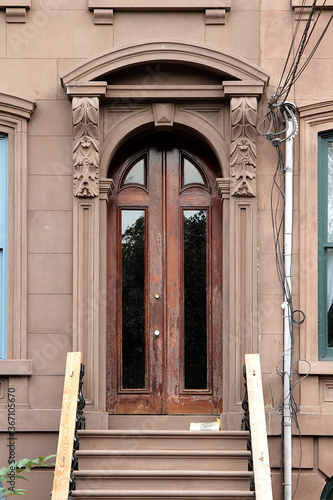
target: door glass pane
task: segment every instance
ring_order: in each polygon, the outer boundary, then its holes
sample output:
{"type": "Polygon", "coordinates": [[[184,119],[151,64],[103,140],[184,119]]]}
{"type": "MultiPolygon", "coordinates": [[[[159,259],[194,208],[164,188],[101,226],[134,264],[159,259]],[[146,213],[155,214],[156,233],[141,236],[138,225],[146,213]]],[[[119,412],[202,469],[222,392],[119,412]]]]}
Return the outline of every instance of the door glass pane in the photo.
{"type": "Polygon", "coordinates": [[[195,165],[190,161],[187,158],[183,157],[183,186],[185,186],[191,184],[198,184],[205,185],[205,182],[200,171],[199,170],[196,165],[195,165]]]}
{"type": "Polygon", "coordinates": [[[122,210],[122,389],[140,389],[145,388],[145,254],[145,210],[122,210]]]}
{"type": "Polygon", "coordinates": [[[142,158],[134,164],[127,173],[123,182],[123,185],[137,184],[140,185],[145,186],[145,177],[146,179],[145,170],[145,160],[146,159],[142,158]]]}
{"type": "Polygon", "coordinates": [[[333,142],[328,142],[328,206],[327,217],[328,225],[327,229],[328,233],[327,240],[329,242],[333,242],[333,142]]]}
{"type": "Polygon", "coordinates": [[[185,389],[207,389],[207,383],[207,300],[206,295],[207,281],[206,274],[207,246],[206,242],[207,228],[207,214],[205,210],[184,210],[184,297],[185,319],[184,323],[185,335],[184,341],[185,389]]]}

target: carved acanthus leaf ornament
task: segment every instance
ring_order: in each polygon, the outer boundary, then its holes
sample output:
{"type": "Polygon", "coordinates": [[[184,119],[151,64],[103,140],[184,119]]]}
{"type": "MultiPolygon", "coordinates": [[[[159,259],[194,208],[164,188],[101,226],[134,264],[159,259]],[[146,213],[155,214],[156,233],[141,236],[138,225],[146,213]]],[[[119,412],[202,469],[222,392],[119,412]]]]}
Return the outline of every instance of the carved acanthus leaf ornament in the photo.
{"type": "Polygon", "coordinates": [[[256,196],[256,164],[257,156],[255,140],[256,134],[257,108],[257,99],[254,97],[231,98],[231,138],[230,163],[231,195],[238,196],[252,197],[256,196]]]}
{"type": "Polygon", "coordinates": [[[96,97],[74,97],[72,101],[73,121],[73,151],[74,173],[74,195],[78,197],[94,197],[99,195],[99,144],[98,131],[99,99],[96,97]]]}

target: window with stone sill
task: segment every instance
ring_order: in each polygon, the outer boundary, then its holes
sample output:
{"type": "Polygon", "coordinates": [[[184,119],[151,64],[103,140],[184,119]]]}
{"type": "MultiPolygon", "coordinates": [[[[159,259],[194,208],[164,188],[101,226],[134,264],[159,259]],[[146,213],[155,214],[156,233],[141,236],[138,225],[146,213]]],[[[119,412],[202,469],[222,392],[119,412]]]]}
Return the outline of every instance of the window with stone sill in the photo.
{"type": "Polygon", "coordinates": [[[0,134],[0,359],[6,359],[7,349],[7,290],[8,248],[8,137],[4,134],[0,134]]]}
{"type": "Polygon", "coordinates": [[[319,345],[319,359],[333,360],[333,130],[331,132],[319,135],[318,152],[318,323],[319,345]]]}

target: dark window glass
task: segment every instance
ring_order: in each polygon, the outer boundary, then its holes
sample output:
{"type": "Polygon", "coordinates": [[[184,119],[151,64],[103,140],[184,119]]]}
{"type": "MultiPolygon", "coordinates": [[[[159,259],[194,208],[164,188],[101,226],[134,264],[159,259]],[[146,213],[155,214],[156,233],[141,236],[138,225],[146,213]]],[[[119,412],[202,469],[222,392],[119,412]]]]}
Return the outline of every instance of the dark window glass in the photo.
{"type": "Polygon", "coordinates": [[[122,210],[122,389],[140,389],[145,388],[145,214],[144,210],[122,210]]]}
{"type": "Polygon", "coordinates": [[[184,210],[184,274],[185,340],[184,351],[185,357],[184,361],[185,365],[185,389],[207,389],[207,300],[206,296],[207,280],[206,276],[207,246],[207,214],[205,210],[184,210]]]}

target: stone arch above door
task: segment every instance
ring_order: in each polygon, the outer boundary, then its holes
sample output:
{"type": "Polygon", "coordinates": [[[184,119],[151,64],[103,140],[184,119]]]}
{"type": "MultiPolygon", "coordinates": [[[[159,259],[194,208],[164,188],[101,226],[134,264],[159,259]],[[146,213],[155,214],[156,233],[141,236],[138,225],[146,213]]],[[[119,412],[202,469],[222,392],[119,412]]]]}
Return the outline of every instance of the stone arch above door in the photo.
{"type": "Polygon", "coordinates": [[[91,410],[101,412],[100,426],[106,426],[105,403],[105,376],[106,286],[106,204],[112,192],[113,181],[107,178],[107,168],[116,150],[130,137],[139,133],[157,130],[172,130],[195,135],[206,143],[215,154],[221,166],[222,177],[217,179],[216,186],[223,203],[223,234],[229,236],[223,239],[223,287],[224,319],[223,330],[227,332],[224,348],[225,366],[223,394],[225,418],[224,427],[232,426],[233,418],[240,419],[242,392],[242,368],[244,353],[257,351],[256,256],[256,141],[257,102],[264,92],[269,77],[259,67],[250,62],[205,46],[172,42],[150,42],[109,50],[87,61],[62,76],[62,83],[72,103],[73,125],[74,194],[73,199],[73,258],[74,264],[73,305],[73,349],[82,351],[87,370],[86,385],[86,400],[91,410]],[[158,70],[158,65],[172,65],[172,71],[190,75],[177,84],[170,78],[147,81],[142,77],[142,69],[158,70]],[[141,70],[141,81],[134,80],[141,70]]]}
{"type": "Polygon", "coordinates": [[[125,68],[142,64],[159,63],[168,61],[214,71],[222,76],[221,86],[225,88],[226,96],[233,94],[241,87],[243,96],[247,88],[250,95],[261,95],[269,79],[267,74],[256,65],[233,54],[216,50],[203,45],[196,45],[169,41],[164,43],[160,42],[150,42],[121,47],[102,53],[79,65],[62,76],[61,80],[69,95],[75,95],[80,92],[81,96],[85,83],[95,82],[96,92],[107,82],[97,82],[105,76],[125,68]],[[234,85],[234,89],[232,89],[231,81],[234,85]]]}

